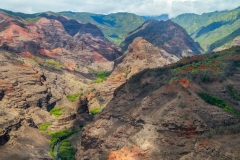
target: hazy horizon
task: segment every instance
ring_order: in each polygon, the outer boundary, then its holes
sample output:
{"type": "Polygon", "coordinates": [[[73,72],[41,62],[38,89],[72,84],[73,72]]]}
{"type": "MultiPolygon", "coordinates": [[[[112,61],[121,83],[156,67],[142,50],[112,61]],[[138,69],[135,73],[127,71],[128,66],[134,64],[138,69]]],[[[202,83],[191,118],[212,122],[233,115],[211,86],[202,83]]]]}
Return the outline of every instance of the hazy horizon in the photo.
{"type": "Polygon", "coordinates": [[[0,8],[8,10],[15,12],[30,13],[36,13],[49,11],[56,12],[70,11],[75,12],[86,12],[98,14],[108,14],[121,12],[125,12],[132,13],[142,16],[158,16],[164,14],[168,14],[170,18],[181,14],[188,13],[202,14],[203,13],[236,9],[240,4],[240,0],[134,0],[130,1],[126,0],[101,0],[103,1],[90,0],[82,2],[71,0],[54,0],[50,1],[44,0],[35,2],[30,0],[2,0],[4,1],[0,4],[0,8]]]}

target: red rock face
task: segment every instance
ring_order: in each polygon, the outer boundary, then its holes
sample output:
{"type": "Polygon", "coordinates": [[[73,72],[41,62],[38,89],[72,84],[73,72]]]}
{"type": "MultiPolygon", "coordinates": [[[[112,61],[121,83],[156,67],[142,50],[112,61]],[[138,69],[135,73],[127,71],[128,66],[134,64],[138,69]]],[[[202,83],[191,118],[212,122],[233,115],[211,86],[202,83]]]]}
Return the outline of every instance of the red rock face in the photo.
{"type": "Polygon", "coordinates": [[[61,55],[63,53],[61,48],[56,48],[52,50],[48,50],[42,49],[38,51],[41,55],[51,58],[55,58],[55,55],[61,55]]]}
{"type": "Polygon", "coordinates": [[[32,54],[28,52],[21,52],[21,55],[28,58],[32,57],[32,54]]]}
{"type": "Polygon", "coordinates": [[[136,146],[132,146],[130,147],[125,147],[120,150],[110,152],[108,159],[109,160],[121,160],[125,159],[132,160],[140,160],[144,158],[147,158],[146,154],[147,155],[145,151],[143,151],[137,147],[136,146]]]}
{"type": "Polygon", "coordinates": [[[84,25],[77,22],[73,20],[69,20],[63,17],[41,15],[46,16],[40,19],[35,23],[29,23],[21,19],[13,18],[1,13],[0,18],[3,21],[0,25],[0,47],[4,49],[18,53],[26,57],[30,57],[30,55],[41,56],[48,58],[53,59],[63,65],[67,70],[71,71],[76,70],[82,72],[88,73],[88,69],[85,67],[89,67],[97,70],[99,66],[106,70],[112,70],[112,61],[119,57],[122,54],[119,48],[105,38],[100,30],[96,26],[89,24],[84,25]],[[77,68],[74,66],[77,65],[77,68]]]}

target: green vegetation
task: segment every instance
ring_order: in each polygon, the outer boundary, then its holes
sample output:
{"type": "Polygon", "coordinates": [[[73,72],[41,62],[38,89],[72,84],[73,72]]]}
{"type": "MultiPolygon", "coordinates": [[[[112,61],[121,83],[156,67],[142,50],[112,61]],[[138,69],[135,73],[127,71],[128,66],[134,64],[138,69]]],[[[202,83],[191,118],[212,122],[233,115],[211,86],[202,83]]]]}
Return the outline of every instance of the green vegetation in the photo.
{"type": "Polygon", "coordinates": [[[38,17],[38,16],[34,18],[26,18],[25,20],[28,22],[36,23],[41,17],[38,17]]]}
{"type": "Polygon", "coordinates": [[[55,132],[56,133],[51,133],[52,138],[50,142],[50,153],[52,157],[55,157],[56,155],[55,151],[54,153],[54,148],[57,143],[69,137],[77,132],[78,131],[74,131],[64,130],[63,131],[55,132]]]}
{"type": "Polygon", "coordinates": [[[183,108],[181,109],[186,108],[186,104],[185,103],[181,101],[179,105],[179,108],[183,108]]]}
{"type": "Polygon", "coordinates": [[[111,72],[103,71],[98,71],[100,72],[95,72],[94,74],[96,78],[97,76],[97,80],[92,83],[100,83],[104,81],[109,77],[110,73],[111,72]]]}
{"type": "Polygon", "coordinates": [[[49,133],[47,130],[48,127],[52,125],[52,123],[50,122],[43,124],[39,126],[38,125],[39,130],[43,131],[44,132],[49,133]]]}
{"type": "Polygon", "coordinates": [[[66,139],[62,141],[59,149],[58,157],[62,160],[74,160],[75,158],[75,151],[73,147],[71,145],[70,141],[66,139]]]}
{"type": "MultiPolygon", "coordinates": [[[[182,59],[176,63],[160,68],[151,69],[147,69],[138,73],[130,78],[128,83],[131,84],[125,91],[129,93],[134,93],[139,90],[146,92],[140,94],[145,95],[149,94],[150,90],[152,91],[157,89],[164,85],[168,84],[173,81],[179,79],[184,78],[188,79],[190,83],[193,82],[201,84],[202,83],[210,83],[218,81],[220,82],[224,81],[228,77],[234,75],[235,71],[239,70],[240,64],[240,47],[232,47],[232,48],[219,52],[214,53],[188,57],[182,59]],[[149,73],[159,80],[154,85],[146,85],[141,83],[142,77],[149,75],[149,73]]],[[[185,90],[190,94],[192,93],[185,90]]]]}
{"type": "Polygon", "coordinates": [[[230,134],[236,134],[240,133],[240,123],[239,123],[235,125],[226,126],[222,126],[212,129],[208,130],[210,131],[206,133],[201,136],[201,138],[211,138],[215,135],[230,134]]]}
{"type": "Polygon", "coordinates": [[[6,14],[11,17],[18,18],[19,20],[19,18],[24,20],[28,22],[34,22],[38,21],[41,17],[40,16],[39,17],[40,13],[32,14],[27,14],[18,12],[14,12],[2,9],[0,9],[0,11],[4,12],[6,14]]]}
{"type": "Polygon", "coordinates": [[[240,7],[237,8],[233,10],[217,12],[205,13],[201,15],[191,14],[184,14],[180,15],[173,19],[172,20],[176,23],[177,23],[184,28],[185,28],[188,33],[195,41],[199,42],[201,46],[204,50],[206,52],[210,52],[214,49],[223,46],[231,48],[231,43],[234,38],[240,35],[239,29],[240,21],[239,16],[240,18],[240,7]]]}
{"type": "Polygon", "coordinates": [[[52,59],[46,59],[46,66],[53,67],[51,68],[60,69],[65,67],[61,64],[61,63],[56,61],[52,59]]]}
{"type": "Polygon", "coordinates": [[[240,117],[240,113],[235,110],[230,106],[225,103],[221,98],[216,96],[212,96],[206,93],[201,92],[197,94],[202,98],[202,99],[208,103],[219,107],[230,113],[234,114],[239,117],[240,117]]]}
{"type": "Polygon", "coordinates": [[[54,108],[51,110],[50,111],[51,114],[58,118],[62,115],[62,110],[66,107],[61,107],[59,108],[54,108]]]}
{"type": "Polygon", "coordinates": [[[228,88],[230,92],[232,97],[233,97],[234,100],[240,100],[239,96],[237,92],[234,88],[233,85],[229,84],[228,83],[227,88],[228,88]]]}
{"type": "Polygon", "coordinates": [[[96,108],[95,108],[91,110],[90,111],[91,115],[95,115],[102,111],[103,107],[101,106],[96,108]]]}
{"type": "Polygon", "coordinates": [[[95,70],[91,68],[87,67],[87,68],[92,75],[98,79],[91,83],[100,83],[104,81],[110,76],[111,72],[105,70],[100,67],[99,66],[97,70],[95,70]]]}
{"type": "Polygon", "coordinates": [[[14,22],[19,26],[23,28],[25,28],[26,27],[24,23],[17,20],[12,20],[12,22],[14,22]]]}
{"type": "Polygon", "coordinates": [[[78,94],[74,94],[68,95],[66,96],[69,101],[74,102],[75,102],[77,98],[81,96],[81,93],[76,93],[78,94]]]}
{"type": "Polygon", "coordinates": [[[143,18],[137,15],[130,13],[117,13],[106,15],[95,14],[83,12],[60,12],[60,14],[79,21],[83,23],[91,23],[97,26],[103,33],[105,37],[114,43],[118,45],[123,41],[128,33],[134,30],[143,24],[144,20],[143,18]]]}

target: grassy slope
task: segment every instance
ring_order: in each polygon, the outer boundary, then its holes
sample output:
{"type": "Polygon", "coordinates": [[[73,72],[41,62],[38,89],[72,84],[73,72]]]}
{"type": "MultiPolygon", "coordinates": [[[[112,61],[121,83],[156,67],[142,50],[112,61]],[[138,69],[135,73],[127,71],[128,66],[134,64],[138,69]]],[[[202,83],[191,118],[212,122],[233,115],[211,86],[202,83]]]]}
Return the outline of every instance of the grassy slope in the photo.
{"type": "MultiPolygon", "coordinates": [[[[202,47],[205,51],[211,51],[215,48],[209,50],[209,46],[215,42],[224,38],[230,35],[230,34],[238,29],[240,25],[240,7],[230,11],[225,11],[217,12],[205,13],[201,15],[191,14],[186,14],[180,15],[172,20],[182,26],[192,37],[195,41],[199,42],[202,47]],[[214,24],[218,23],[218,25],[213,26],[215,25],[214,24]]],[[[229,37],[227,39],[225,43],[224,41],[224,44],[228,43],[236,37],[236,34],[235,36],[229,37]]],[[[214,47],[218,47],[222,46],[222,42],[220,46],[220,44],[214,47]]]]}
{"type": "Polygon", "coordinates": [[[144,22],[143,18],[134,14],[128,13],[117,13],[106,15],[91,14],[91,13],[80,12],[76,13],[72,12],[61,12],[61,14],[70,18],[75,19],[83,23],[92,23],[98,26],[107,38],[111,41],[118,45],[122,42],[127,34],[138,27],[144,22]]]}
{"type": "Polygon", "coordinates": [[[208,45],[213,43],[218,41],[226,37],[231,33],[239,29],[240,23],[240,19],[237,20],[237,21],[232,24],[227,24],[215,30],[203,35],[198,38],[195,39],[195,41],[199,42],[204,50],[207,51],[209,50],[211,52],[214,48],[222,46],[223,45],[233,40],[236,36],[233,36],[231,37],[220,45],[216,45],[215,47],[211,49],[208,47],[212,45],[208,45]]]}

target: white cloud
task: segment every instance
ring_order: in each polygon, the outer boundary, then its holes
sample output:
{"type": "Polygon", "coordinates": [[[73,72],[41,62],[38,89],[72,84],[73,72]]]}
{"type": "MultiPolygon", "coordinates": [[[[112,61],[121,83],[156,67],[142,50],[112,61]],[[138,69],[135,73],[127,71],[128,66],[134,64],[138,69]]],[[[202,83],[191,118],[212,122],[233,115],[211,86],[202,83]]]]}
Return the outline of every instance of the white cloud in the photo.
{"type": "Polygon", "coordinates": [[[127,12],[134,13],[140,15],[159,15],[164,13],[168,13],[172,17],[184,13],[195,13],[200,14],[206,12],[210,12],[218,10],[232,9],[237,8],[240,4],[240,0],[100,0],[40,0],[1,0],[0,8],[10,10],[17,12],[32,13],[48,11],[52,11],[56,12],[63,11],[88,12],[103,14],[106,14],[118,12],[127,12]]]}

